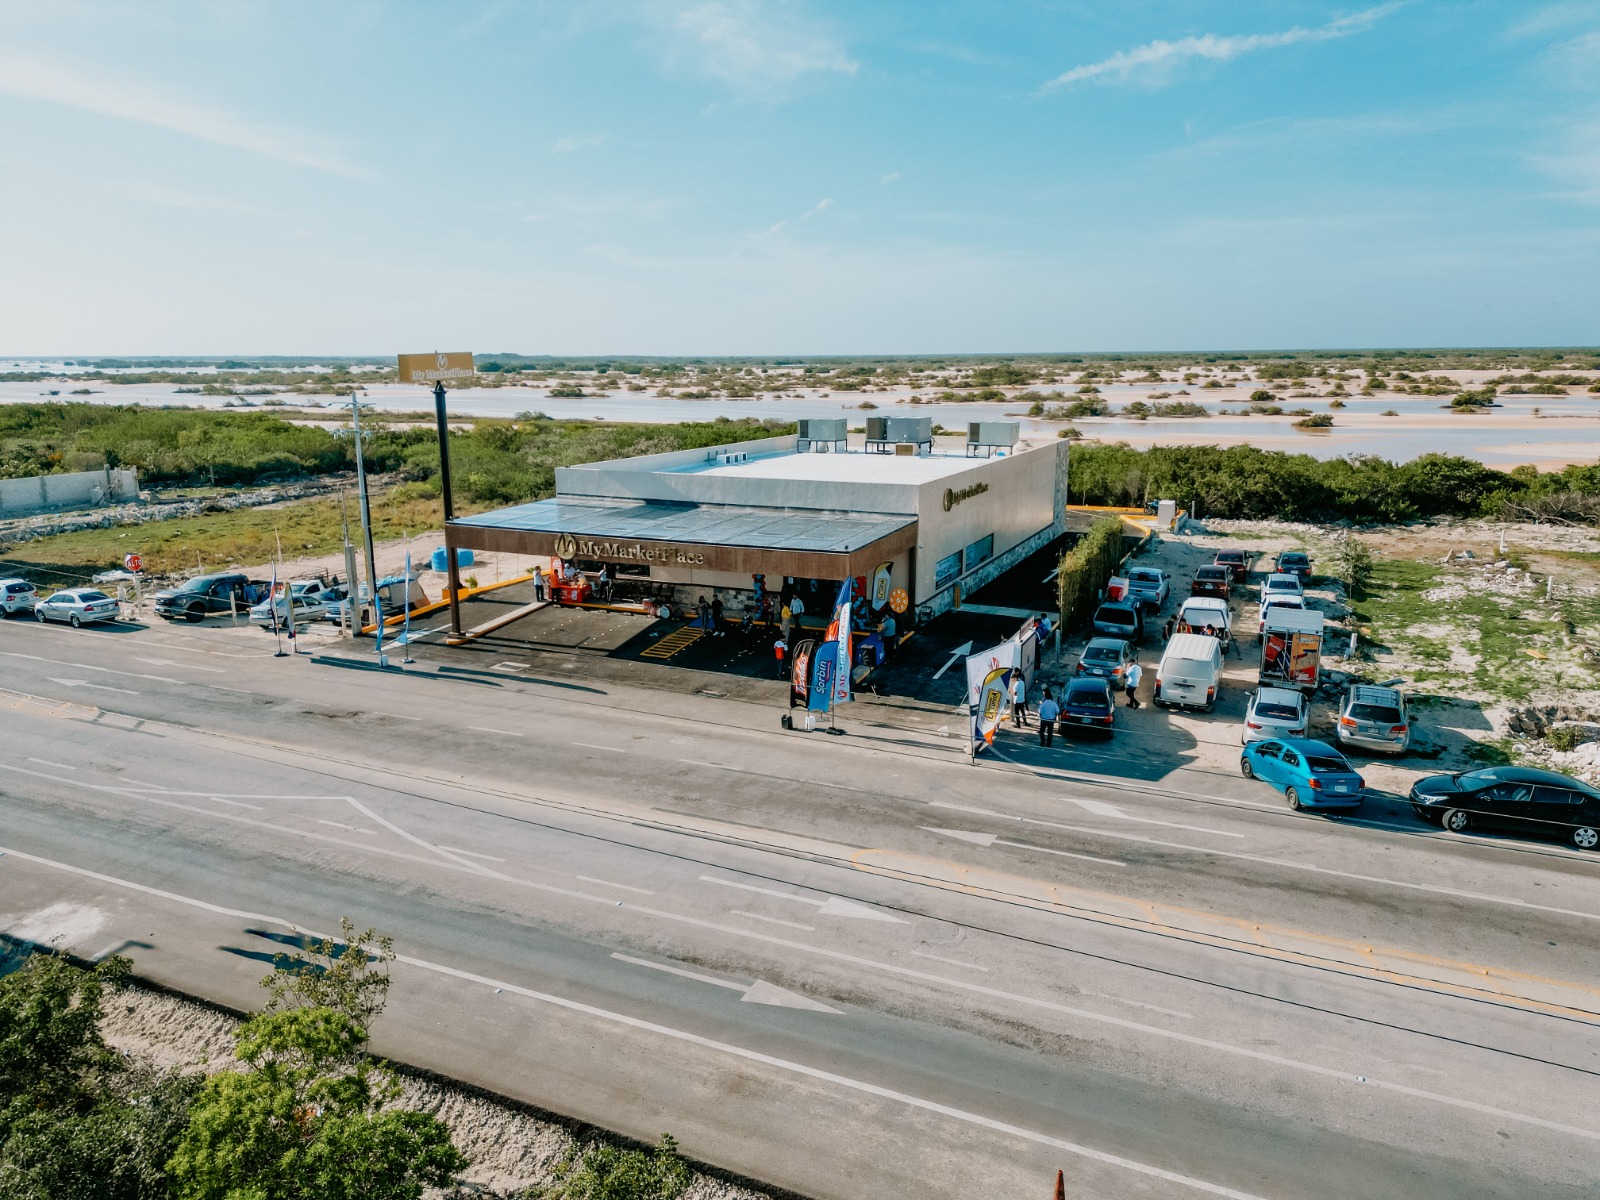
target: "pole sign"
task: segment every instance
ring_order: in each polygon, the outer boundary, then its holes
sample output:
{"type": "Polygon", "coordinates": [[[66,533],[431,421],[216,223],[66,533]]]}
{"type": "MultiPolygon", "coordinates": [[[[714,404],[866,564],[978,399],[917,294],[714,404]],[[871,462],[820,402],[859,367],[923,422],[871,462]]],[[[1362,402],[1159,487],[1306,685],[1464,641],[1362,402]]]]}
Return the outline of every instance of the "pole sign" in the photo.
{"type": "Polygon", "coordinates": [[[142,572],[142,556],[137,553],[130,553],[125,555],[124,560],[124,566],[127,571],[136,574],[142,572]]]}
{"type": "Polygon", "coordinates": [[[473,378],[475,374],[474,358],[471,352],[451,352],[426,354],[403,354],[398,356],[399,380],[406,383],[436,383],[473,378]]]}

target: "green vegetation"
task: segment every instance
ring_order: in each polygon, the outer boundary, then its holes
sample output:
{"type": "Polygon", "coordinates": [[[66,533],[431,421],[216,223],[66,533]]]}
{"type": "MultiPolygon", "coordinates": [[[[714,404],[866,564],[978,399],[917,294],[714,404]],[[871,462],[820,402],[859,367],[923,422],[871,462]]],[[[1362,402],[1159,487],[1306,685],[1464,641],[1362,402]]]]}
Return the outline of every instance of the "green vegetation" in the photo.
{"type": "Polygon", "coordinates": [[[1067,628],[1088,617],[1095,607],[1100,592],[1114,574],[1123,556],[1123,525],[1120,518],[1112,516],[1097,520],[1087,534],[1068,550],[1061,560],[1057,577],[1058,606],[1062,627],[1067,628]]]}
{"type": "MultiPolygon", "coordinates": [[[[1306,429],[1314,429],[1329,428],[1334,425],[1334,416],[1329,413],[1316,414],[1308,413],[1292,423],[1295,428],[1306,429]]],[[[1305,412],[1308,410],[1296,410],[1300,412],[1305,412]]]]}
{"type": "Polygon", "coordinates": [[[1498,515],[1512,506],[1541,505],[1540,512],[1587,511],[1585,501],[1600,496],[1600,466],[1570,466],[1559,472],[1499,471],[1465,458],[1431,453],[1401,465],[1371,455],[1325,460],[1244,446],[1157,446],[1144,451],[1121,443],[1074,446],[1071,469],[1072,500],[1101,505],[1141,505],[1147,497],[1168,496],[1211,516],[1247,518],[1275,517],[1295,521],[1347,519],[1363,522],[1394,522],[1436,515],[1498,515]]]}
{"type": "Polygon", "coordinates": [[[687,1190],[692,1178],[688,1166],[678,1154],[675,1140],[664,1133],[658,1144],[650,1151],[624,1149],[604,1143],[589,1146],[580,1152],[576,1145],[556,1169],[559,1182],[553,1187],[535,1191],[529,1200],[675,1200],[687,1190]]]}

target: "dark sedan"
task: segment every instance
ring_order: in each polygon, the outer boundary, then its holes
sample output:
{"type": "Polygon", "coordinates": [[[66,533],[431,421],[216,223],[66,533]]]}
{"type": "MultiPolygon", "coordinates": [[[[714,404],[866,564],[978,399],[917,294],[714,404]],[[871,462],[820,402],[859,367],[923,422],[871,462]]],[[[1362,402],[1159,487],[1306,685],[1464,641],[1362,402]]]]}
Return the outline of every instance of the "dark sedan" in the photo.
{"type": "Polygon", "coordinates": [[[1309,581],[1312,574],[1311,560],[1305,552],[1297,551],[1283,551],[1274,558],[1273,573],[1294,575],[1305,581],[1309,581]]]}
{"type": "Polygon", "coordinates": [[[1114,725],[1114,703],[1109,683],[1104,678],[1086,677],[1073,678],[1067,683],[1065,691],[1060,700],[1059,724],[1064,734],[1070,728],[1091,729],[1111,735],[1114,725]]]}
{"type": "Polygon", "coordinates": [[[1552,771],[1516,766],[1496,766],[1470,772],[1429,776],[1414,783],[1408,796],[1417,816],[1457,833],[1476,828],[1495,828],[1530,836],[1557,836],[1581,849],[1594,849],[1600,842],[1600,789],[1552,771]]]}
{"type": "Polygon", "coordinates": [[[1191,596],[1208,596],[1227,600],[1231,598],[1232,571],[1228,566],[1211,565],[1201,567],[1196,571],[1191,586],[1191,596]]]}

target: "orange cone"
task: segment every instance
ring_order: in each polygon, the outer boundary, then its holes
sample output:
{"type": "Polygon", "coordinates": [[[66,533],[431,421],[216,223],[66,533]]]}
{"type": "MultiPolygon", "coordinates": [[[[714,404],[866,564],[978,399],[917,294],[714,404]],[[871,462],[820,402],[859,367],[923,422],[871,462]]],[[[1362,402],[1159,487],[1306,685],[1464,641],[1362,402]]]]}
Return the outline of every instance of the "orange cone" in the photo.
{"type": "Polygon", "coordinates": [[[1058,1169],[1057,1179],[1055,1185],[1054,1196],[1054,1200],[1066,1200],[1064,1177],[1064,1171],[1058,1169]]]}

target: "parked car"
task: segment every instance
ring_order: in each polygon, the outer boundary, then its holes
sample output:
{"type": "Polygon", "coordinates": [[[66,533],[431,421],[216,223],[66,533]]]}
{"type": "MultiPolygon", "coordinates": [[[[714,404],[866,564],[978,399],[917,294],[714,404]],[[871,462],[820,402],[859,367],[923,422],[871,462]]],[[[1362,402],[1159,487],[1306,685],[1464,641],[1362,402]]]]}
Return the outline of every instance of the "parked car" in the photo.
{"type": "Polygon", "coordinates": [[[1223,550],[1216,553],[1214,565],[1227,567],[1234,582],[1246,582],[1250,573],[1251,559],[1249,552],[1241,550],[1223,550]]]}
{"type": "MultiPolygon", "coordinates": [[[[414,576],[408,590],[405,574],[380,577],[378,591],[378,601],[386,619],[405,613],[409,590],[410,607],[413,611],[430,603],[429,597],[414,576]]],[[[345,607],[351,597],[348,585],[334,590],[328,602],[327,619],[332,623],[342,625],[345,618],[345,607]]],[[[367,586],[363,583],[358,586],[358,604],[364,609],[370,601],[367,586]]]]}
{"type": "Polygon", "coordinates": [[[1222,672],[1222,644],[1217,638],[1195,633],[1176,633],[1168,642],[1158,667],[1153,693],[1154,702],[1159,707],[1180,707],[1212,710],[1220,690],[1222,672]]]}
{"type": "Polygon", "coordinates": [[[1106,637],[1098,637],[1089,641],[1076,665],[1075,675],[1107,679],[1113,688],[1120,689],[1124,686],[1124,677],[1127,666],[1136,660],[1136,652],[1130,643],[1122,639],[1106,637]]]}
{"type": "Polygon", "coordinates": [[[1260,780],[1282,790],[1292,809],[1353,809],[1362,805],[1365,782],[1338,750],[1322,742],[1300,738],[1273,738],[1247,745],[1241,754],[1240,769],[1245,777],[1260,780]]]}
{"type": "Polygon", "coordinates": [[[76,588],[58,591],[37,602],[34,608],[35,617],[41,622],[54,621],[65,622],[76,628],[86,624],[120,619],[120,601],[95,588],[76,588]]]}
{"type": "Polygon", "coordinates": [[[1302,738],[1306,736],[1309,719],[1309,703],[1301,692],[1293,689],[1267,686],[1250,692],[1240,742],[1244,744],[1275,738],[1302,738]]]}
{"type": "Polygon", "coordinates": [[[8,616],[15,613],[32,611],[37,603],[37,591],[33,585],[22,579],[0,579],[0,616],[8,616]]]}
{"type": "Polygon", "coordinates": [[[1304,589],[1300,577],[1291,574],[1274,572],[1267,576],[1261,587],[1261,597],[1263,601],[1273,596],[1291,596],[1303,597],[1304,589]]]}
{"type": "Polygon", "coordinates": [[[1225,601],[1231,598],[1232,573],[1229,567],[1212,565],[1199,567],[1196,571],[1191,584],[1191,595],[1215,597],[1225,601]]]}
{"type": "Polygon", "coordinates": [[[1177,613],[1176,628],[1178,632],[1203,634],[1207,631],[1221,642],[1223,649],[1227,649],[1231,642],[1231,612],[1226,601],[1215,597],[1204,596],[1187,598],[1177,613]]]}
{"type": "Polygon", "coordinates": [[[1402,692],[1387,686],[1354,685],[1347,689],[1341,702],[1336,725],[1337,738],[1343,744],[1400,754],[1409,748],[1410,732],[1406,701],[1402,692]]]}
{"type": "Polygon", "coordinates": [[[1064,733],[1067,728],[1086,728],[1112,734],[1114,727],[1114,703],[1110,685],[1106,679],[1083,676],[1070,679],[1067,683],[1059,702],[1060,711],[1058,722],[1064,733]]]}
{"type": "Polygon", "coordinates": [[[1312,576],[1311,561],[1308,555],[1301,551],[1283,551],[1276,555],[1273,567],[1274,573],[1294,575],[1308,582],[1312,576]]]}
{"type": "Polygon", "coordinates": [[[252,607],[249,614],[250,622],[270,631],[285,627],[292,617],[295,623],[325,619],[334,589],[320,579],[290,581],[287,585],[280,583],[276,594],[252,607]]]}
{"type": "Polygon", "coordinates": [[[1258,608],[1258,642],[1262,640],[1262,630],[1266,624],[1269,608],[1291,608],[1304,611],[1307,606],[1303,596],[1296,594],[1292,595],[1282,593],[1264,592],[1258,608]]]}
{"type": "Polygon", "coordinates": [[[176,588],[156,592],[152,597],[156,614],[168,619],[183,618],[191,622],[198,622],[213,614],[237,612],[244,613],[266,597],[271,581],[252,580],[241,573],[196,576],[176,588]]]}
{"type": "Polygon", "coordinates": [[[1166,572],[1158,568],[1148,567],[1135,567],[1128,570],[1128,599],[1145,611],[1158,612],[1165,606],[1170,593],[1170,583],[1166,572]]]}
{"type": "Polygon", "coordinates": [[[1138,605],[1119,603],[1102,604],[1094,613],[1092,625],[1095,634],[1127,641],[1136,644],[1142,640],[1144,631],[1143,617],[1138,605]]]}
{"type": "Polygon", "coordinates": [[[1494,766],[1470,772],[1430,776],[1414,782],[1408,797],[1417,816],[1457,833],[1474,828],[1501,828],[1529,835],[1557,835],[1580,849],[1594,850],[1600,842],[1600,789],[1552,771],[1516,766],[1494,766]]]}

